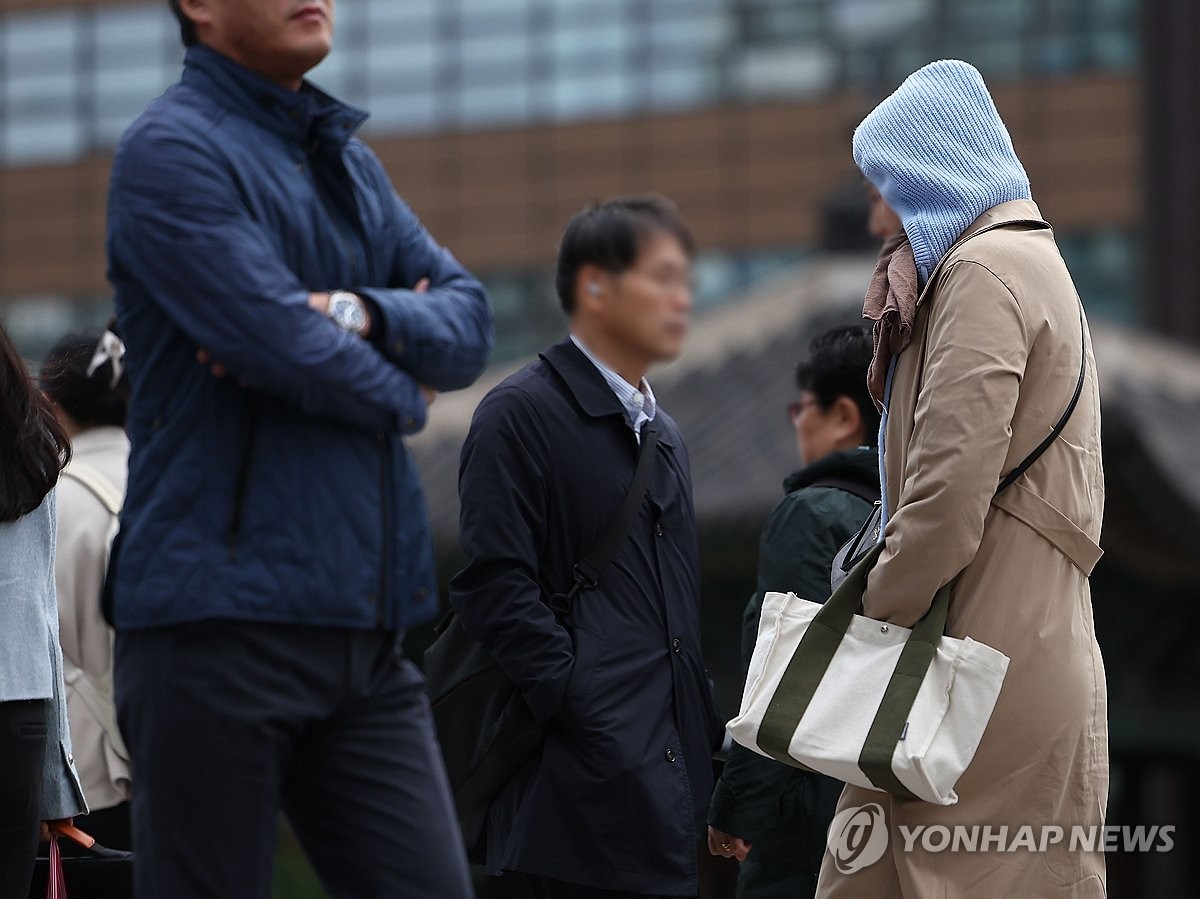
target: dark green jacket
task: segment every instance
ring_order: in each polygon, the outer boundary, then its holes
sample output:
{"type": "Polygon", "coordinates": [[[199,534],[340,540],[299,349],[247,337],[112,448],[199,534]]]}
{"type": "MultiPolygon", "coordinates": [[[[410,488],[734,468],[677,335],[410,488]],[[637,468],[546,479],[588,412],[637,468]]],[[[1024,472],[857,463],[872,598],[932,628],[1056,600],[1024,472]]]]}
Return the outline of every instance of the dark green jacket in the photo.
{"type": "MultiPolygon", "coordinates": [[[[740,899],[792,898],[813,896],[825,844],[825,838],[843,783],[827,777],[791,768],[735,744],[730,753],[711,803],[709,824],[754,845],[739,874],[738,893],[740,899]]],[[[850,482],[877,496],[879,487],[878,454],[873,447],[834,454],[792,474],[784,483],[786,494],[772,512],[761,536],[756,590],[745,610],[742,626],[742,671],[744,677],[756,639],[763,596],[769,592],[793,592],[805,599],[822,601],[830,595],[830,571],[835,554],[861,527],[871,510],[871,502],[828,481],[850,482]]]]}

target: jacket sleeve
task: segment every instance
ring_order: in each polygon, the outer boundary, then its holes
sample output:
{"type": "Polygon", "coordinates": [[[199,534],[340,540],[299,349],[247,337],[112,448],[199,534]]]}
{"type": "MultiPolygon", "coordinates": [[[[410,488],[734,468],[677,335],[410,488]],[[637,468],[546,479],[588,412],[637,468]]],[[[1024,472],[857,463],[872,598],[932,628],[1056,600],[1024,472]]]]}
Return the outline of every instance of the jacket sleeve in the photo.
{"type": "MultiPolygon", "coordinates": [[[[828,574],[831,561],[840,545],[831,520],[813,509],[810,495],[801,490],[784,498],[773,511],[761,536],[756,592],[746,607],[742,622],[742,673],[744,681],[757,636],[763,598],[767,592],[793,592],[805,599],[822,602],[829,595],[828,574]]],[[[796,789],[796,771],[772,759],[767,758],[735,743],[730,751],[721,777],[715,787],[709,814],[709,824],[728,834],[751,842],[788,824],[781,818],[782,798],[796,789]]]]}
{"type": "MultiPolygon", "coordinates": [[[[67,712],[62,655],[59,634],[57,599],[53,572],[48,571],[46,595],[47,649],[51,658],[52,681],[52,695],[47,705],[47,735],[43,769],[43,784],[40,815],[43,820],[59,820],[89,813],[74,762],[67,712]]],[[[51,504],[52,528],[57,522],[56,496],[52,494],[49,500],[51,504]]]]}
{"type": "Polygon", "coordinates": [[[542,437],[544,429],[525,395],[516,388],[502,388],[489,395],[478,408],[462,452],[459,483],[461,507],[460,539],[468,564],[450,583],[450,601],[466,630],[483,643],[497,663],[522,692],[537,721],[546,723],[559,711],[574,659],[572,639],[546,604],[538,578],[539,550],[546,538],[548,495],[544,472],[549,457],[542,437]]]}
{"type": "Polygon", "coordinates": [[[1004,468],[1012,433],[1012,421],[1028,356],[1028,333],[1017,299],[998,277],[979,263],[965,261],[952,264],[935,296],[928,323],[928,349],[897,506],[886,527],[884,549],[869,579],[863,603],[866,616],[910,627],[927,612],[937,591],[967,567],[978,552],[988,511],[1004,468]]]}
{"type": "Polygon", "coordinates": [[[256,221],[241,198],[235,177],[211,149],[196,138],[160,129],[146,130],[128,139],[115,160],[109,202],[109,256],[114,275],[133,279],[187,336],[250,386],[268,392],[308,413],[329,417],[370,430],[418,431],[425,422],[426,407],[414,378],[394,366],[367,342],[342,330],[308,306],[309,288],[287,267],[268,232],[256,221]]]}
{"type": "Polygon", "coordinates": [[[440,391],[459,390],[472,384],[486,366],[494,341],[493,315],[483,285],[459,263],[449,251],[437,243],[410,208],[396,195],[381,164],[373,156],[371,160],[378,172],[379,189],[388,199],[395,249],[391,289],[356,287],[355,292],[370,299],[380,314],[384,331],[380,343],[389,358],[421,383],[440,391]],[[430,281],[428,292],[416,293],[410,289],[425,277],[430,281]]]}

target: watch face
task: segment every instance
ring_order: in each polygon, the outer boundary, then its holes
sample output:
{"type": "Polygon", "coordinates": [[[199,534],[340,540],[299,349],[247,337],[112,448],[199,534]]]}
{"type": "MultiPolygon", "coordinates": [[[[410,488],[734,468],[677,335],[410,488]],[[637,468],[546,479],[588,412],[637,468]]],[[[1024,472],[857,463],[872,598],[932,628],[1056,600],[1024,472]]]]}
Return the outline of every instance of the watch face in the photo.
{"type": "Polygon", "coordinates": [[[330,318],[346,331],[359,331],[364,327],[366,319],[364,310],[360,302],[355,297],[345,294],[337,294],[330,300],[330,318]]]}

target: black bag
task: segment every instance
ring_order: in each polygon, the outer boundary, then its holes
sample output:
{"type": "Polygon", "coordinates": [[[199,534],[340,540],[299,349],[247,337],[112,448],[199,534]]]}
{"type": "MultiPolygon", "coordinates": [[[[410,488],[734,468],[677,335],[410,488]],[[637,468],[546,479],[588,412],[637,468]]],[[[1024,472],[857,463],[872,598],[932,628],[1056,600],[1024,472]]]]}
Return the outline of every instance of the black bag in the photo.
{"type": "MultiPolygon", "coordinates": [[[[476,841],[486,809],[503,786],[540,748],[548,725],[538,724],[521,694],[479,641],[466,632],[454,611],[449,613],[437,627],[438,636],[425,654],[425,674],[435,722],[459,818],[469,847],[476,841]]],[[[592,550],[573,567],[574,583],[567,594],[552,594],[547,603],[562,623],[579,592],[596,587],[603,569],[612,561],[629,532],[645,498],[657,445],[657,433],[650,423],[643,430],[634,478],[620,509],[592,550]]]]}
{"type": "MultiPolygon", "coordinates": [[[[1049,434],[1029,455],[1000,481],[994,496],[998,496],[1012,485],[1031,467],[1060,436],[1075,411],[1085,383],[1087,352],[1087,336],[1083,306],[1080,302],[1080,321],[1082,336],[1082,358],[1076,388],[1066,409],[1049,434]]],[[[831,586],[835,590],[848,574],[881,539],[882,506],[880,501],[876,501],[872,512],[858,533],[839,550],[835,557],[831,574],[831,586]]]]}

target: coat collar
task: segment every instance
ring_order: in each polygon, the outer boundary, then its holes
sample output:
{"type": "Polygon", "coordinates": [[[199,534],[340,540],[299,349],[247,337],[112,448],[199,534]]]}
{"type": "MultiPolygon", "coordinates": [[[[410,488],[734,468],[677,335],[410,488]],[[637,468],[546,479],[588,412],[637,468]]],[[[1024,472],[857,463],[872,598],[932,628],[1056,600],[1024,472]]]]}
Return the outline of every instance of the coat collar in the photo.
{"type": "Polygon", "coordinates": [[[1048,229],[1052,226],[1044,220],[1036,203],[1031,200],[1013,200],[998,205],[985,212],[970,225],[964,231],[937,263],[926,282],[918,300],[918,305],[922,302],[940,273],[955,250],[970,239],[986,232],[1010,225],[1016,224],[1027,225],[1037,229],[1048,229]]]}
{"type": "Polygon", "coordinates": [[[367,113],[336,100],[305,80],[299,91],[287,90],[204,45],[198,44],[188,48],[185,57],[182,83],[198,91],[230,112],[254,122],[312,152],[322,147],[325,151],[339,152],[368,117],[367,113]]]}
{"type": "Polygon", "coordinates": [[[867,487],[879,487],[879,459],[877,447],[859,447],[854,449],[836,452],[794,472],[784,482],[784,491],[788,494],[812,485],[824,479],[837,478],[860,482],[867,487]]]}
{"type": "MultiPolygon", "coordinates": [[[[615,416],[619,417],[623,428],[628,429],[622,404],[596,367],[569,338],[539,354],[540,358],[561,377],[569,391],[585,414],[593,418],[615,416]]],[[[660,443],[673,446],[675,442],[667,429],[660,409],[659,414],[652,423],[658,432],[660,443]]]]}

